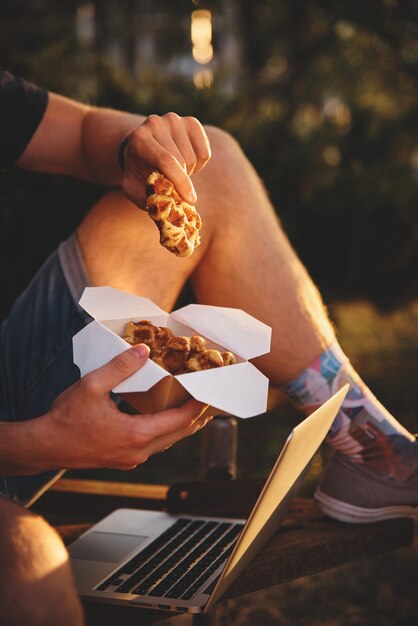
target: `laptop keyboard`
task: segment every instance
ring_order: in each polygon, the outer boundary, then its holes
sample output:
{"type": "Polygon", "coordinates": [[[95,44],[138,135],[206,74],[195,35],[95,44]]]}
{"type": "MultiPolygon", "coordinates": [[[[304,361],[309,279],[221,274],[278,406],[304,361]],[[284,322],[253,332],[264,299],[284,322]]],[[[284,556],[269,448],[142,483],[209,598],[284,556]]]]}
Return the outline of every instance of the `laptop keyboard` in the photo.
{"type": "Polygon", "coordinates": [[[156,539],[98,586],[95,590],[165,597],[172,599],[191,599],[219,567],[226,562],[244,525],[238,524],[182,518],[177,521],[156,539]]]}

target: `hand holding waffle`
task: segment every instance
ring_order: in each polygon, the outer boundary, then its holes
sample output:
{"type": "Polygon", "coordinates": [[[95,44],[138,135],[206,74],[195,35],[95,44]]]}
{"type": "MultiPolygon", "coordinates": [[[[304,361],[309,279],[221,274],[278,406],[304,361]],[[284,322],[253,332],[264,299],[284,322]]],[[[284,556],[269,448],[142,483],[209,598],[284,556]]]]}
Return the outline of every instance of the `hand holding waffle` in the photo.
{"type": "Polygon", "coordinates": [[[203,127],[197,119],[192,117],[183,117],[171,112],[161,116],[151,114],[138,126],[132,129],[121,144],[119,158],[123,172],[122,185],[122,191],[130,200],[140,208],[144,209],[144,182],[152,171],[157,170],[162,172],[173,184],[181,199],[193,205],[196,201],[196,194],[190,176],[204,168],[211,155],[209,140],[203,127]]]}

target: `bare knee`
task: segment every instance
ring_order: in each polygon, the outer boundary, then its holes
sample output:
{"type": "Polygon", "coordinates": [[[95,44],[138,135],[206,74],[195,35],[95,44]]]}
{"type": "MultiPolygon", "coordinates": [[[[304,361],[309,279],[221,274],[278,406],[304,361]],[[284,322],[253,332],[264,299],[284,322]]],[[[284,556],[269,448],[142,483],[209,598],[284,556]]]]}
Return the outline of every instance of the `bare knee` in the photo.
{"type": "Polygon", "coordinates": [[[212,161],[229,160],[239,158],[246,158],[237,140],[230,134],[226,131],[218,127],[212,126],[205,126],[205,130],[208,136],[210,142],[212,154],[212,161]]]}
{"type": "Polygon", "coordinates": [[[0,559],[2,566],[0,570],[0,612],[3,626],[17,626],[23,624],[30,624],[34,626],[78,626],[83,623],[82,610],[76,591],[68,559],[68,554],[60,538],[44,519],[8,501],[0,499],[0,559]]]}
{"type": "Polygon", "coordinates": [[[266,212],[272,215],[272,208],[263,185],[253,166],[247,158],[237,141],[228,132],[216,127],[209,126],[205,128],[211,144],[212,156],[206,167],[194,177],[195,184],[199,201],[199,209],[214,227],[221,223],[225,229],[227,223],[234,229],[244,221],[253,221],[254,210],[266,212]]]}
{"type": "Polygon", "coordinates": [[[230,199],[234,198],[248,199],[248,193],[253,193],[265,195],[265,191],[260,179],[250,161],[246,156],[237,140],[227,132],[217,127],[209,126],[205,128],[210,141],[212,156],[204,170],[196,175],[206,179],[212,187],[211,191],[230,199]]]}

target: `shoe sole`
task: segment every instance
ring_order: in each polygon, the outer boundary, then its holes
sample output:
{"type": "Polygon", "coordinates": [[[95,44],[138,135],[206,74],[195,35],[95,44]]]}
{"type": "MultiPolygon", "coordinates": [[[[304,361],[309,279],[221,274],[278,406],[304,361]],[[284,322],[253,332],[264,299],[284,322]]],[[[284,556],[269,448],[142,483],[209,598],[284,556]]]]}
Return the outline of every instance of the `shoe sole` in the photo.
{"type": "Polygon", "coordinates": [[[353,523],[368,523],[402,517],[411,518],[418,521],[418,506],[406,505],[400,505],[376,508],[371,508],[359,507],[336,499],[325,494],[319,487],[315,493],[314,497],[318,502],[323,512],[329,516],[339,521],[353,523]]]}

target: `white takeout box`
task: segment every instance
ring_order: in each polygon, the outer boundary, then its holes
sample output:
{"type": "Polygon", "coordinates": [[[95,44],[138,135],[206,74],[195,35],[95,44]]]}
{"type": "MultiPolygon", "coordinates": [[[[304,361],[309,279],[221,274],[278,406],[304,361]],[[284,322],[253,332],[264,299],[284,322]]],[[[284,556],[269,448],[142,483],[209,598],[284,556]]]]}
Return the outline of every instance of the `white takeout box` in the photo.
{"type": "Polygon", "coordinates": [[[167,326],[177,335],[191,336],[198,334],[207,339],[208,347],[232,352],[237,356],[238,364],[174,376],[149,359],[144,367],[112,389],[142,413],[155,412],[182,405],[191,396],[197,400],[209,405],[208,414],[231,414],[244,419],[266,412],[268,391],[268,378],[247,360],[266,353],[270,351],[271,328],[239,309],[192,304],[168,314],[148,299],[107,287],[87,287],[78,303],[95,319],[73,337],[73,361],[79,368],[82,376],[103,365],[116,356],[132,347],[122,338],[127,322],[147,319],[157,326],[167,326]]]}

